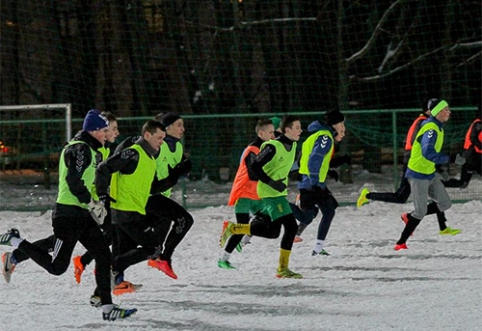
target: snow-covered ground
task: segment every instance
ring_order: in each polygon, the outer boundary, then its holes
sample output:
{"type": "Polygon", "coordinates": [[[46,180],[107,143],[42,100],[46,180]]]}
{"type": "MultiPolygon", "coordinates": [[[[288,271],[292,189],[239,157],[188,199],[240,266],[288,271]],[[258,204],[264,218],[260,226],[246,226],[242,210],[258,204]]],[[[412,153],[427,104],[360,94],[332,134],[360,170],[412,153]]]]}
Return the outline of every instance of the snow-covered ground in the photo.
{"type": "MultiPolygon", "coordinates": [[[[290,267],[304,276],[301,280],[275,279],[280,240],[255,239],[240,253],[233,252],[232,259],[238,270],[219,269],[216,264],[220,251],[218,241],[223,219],[234,220],[232,208],[225,206],[191,210],[196,222],[174,255],[173,266],[180,279],[174,280],[142,263],[127,269],[126,276],[128,280],[145,285],[139,292],[113,298],[123,306],[139,308],[138,313],[127,321],[103,322],[100,309],[90,307],[88,300],[94,288],[93,266],[89,266],[80,285],[75,283],[72,266],[60,277],[51,276],[30,260],[18,265],[9,284],[0,280],[0,331],[129,330],[282,331],[286,330],[359,331],[420,331],[424,330],[469,331],[480,330],[482,323],[482,201],[455,204],[447,213],[450,226],[462,229],[462,233],[452,237],[439,236],[435,216],[427,216],[408,242],[409,250],[397,252],[392,249],[403,227],[399,214],[412,209],[410,204],[398,205],[375,202],[357,209],[349,205],[338,209],[327,240],[327,249],[332,256],[311,256],[319,218],[303,234],[304,241],[294,245],[290,267]]],[[[50,235],[50,212],[43,214],[36,212],[26,213],[6,211],[0,213],[1,232],[16,226],[25,238],[33,240],[50,235]]],[[[10,247],[0,246],[0,252],[9,251],[10,247]]],[[[79,243],[75,253],[84,251],[79,243]]]]}
{"type": "MultiPolygon", "coordinates": [[[[44,187],[44,174],[26,170],[19,171],[0,171],[0,211],[10,210],[21,211],[46,211],[55,203],[57,192],[56,176],[52,175],[49,190],[44,187]]],[[[341,204],[354,204],[357,199],[362,188],[366,187],[375,192],[385,192],[394,190],[394,178],[399,179],[401,171],[400,167],[395,177],[392,166],[382,166],[382,173],[371,173],[363,169],[358,165],[353,165],[353,184],[343,184],[339,182],[335,182],[332,178],[328,178],[327,185],[341,204]]],[[[173,198],[189,208],[199,208],[226,205],[232,184],[231,182],[217,183],[204,178],[200,180],[182,180],[173,190],[173,198]]],[[[447,189],[453,201],[482,200],[482,177],[476,174],[472,179],[468,187],[464,189],[454,188],[447,189]]],[[[289,192],[291,202],[298,192],[296,188],[296,181],[291,181],[289,192]]],[[[459,167],[453,166],[451,170],[452,178],[460,178],[459,167]]]]}

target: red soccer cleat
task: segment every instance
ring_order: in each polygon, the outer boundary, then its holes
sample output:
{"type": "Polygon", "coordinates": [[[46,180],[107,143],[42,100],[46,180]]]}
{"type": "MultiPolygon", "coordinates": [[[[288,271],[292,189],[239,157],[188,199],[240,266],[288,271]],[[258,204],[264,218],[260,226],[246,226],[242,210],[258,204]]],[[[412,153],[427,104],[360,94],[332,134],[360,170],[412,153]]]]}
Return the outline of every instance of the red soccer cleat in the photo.
{"type": "Polygon", "coordinates": [[[408,248],[406,244],[407,243],[402,243],[404,244],[397,244],[394,246],[394,250],[397,251],[404,250],[408,250],[408,248]]]}
{"type": "Polygon", "coordinates": [[[163,272],[168,276],[174,279],[178,279],[178,277],[174,271],[173,270],[171,264],[171,262],[167,260],[163,260],[158,258],[155,260],[156,266],[157,264],[157,269],[163,272]]]}
{"type": "Polygon", "coordinates": [[[303,239],[299,236],[295,236],[294,241],[294,243],[298,243],[303,241],[303,239]]]}

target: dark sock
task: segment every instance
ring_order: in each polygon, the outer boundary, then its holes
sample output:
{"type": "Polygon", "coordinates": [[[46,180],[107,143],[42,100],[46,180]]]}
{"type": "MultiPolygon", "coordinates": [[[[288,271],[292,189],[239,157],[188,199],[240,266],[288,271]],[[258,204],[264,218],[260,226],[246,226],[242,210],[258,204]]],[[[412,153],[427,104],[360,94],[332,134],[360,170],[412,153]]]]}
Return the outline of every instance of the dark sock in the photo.
{"type": "Polygon", "coordinates": [[[431,202],[427,207],[427,215],[436,213],[437,214],[437,218],[440,230],[442,231],[446,229],[447,228],[446,224],[447,220],[445,216],[445,213],[439,210],[438,206],[435,202],[431,202]]]}
{"type": "Polygon", "coordinates": [[[407,214],[408,220],[407,224],[402,232],[400,239],[397,241],[397,245],[404,244],[415,230],[421,221],[421,220],[414,218],[411,214],[407,214]]]}
{"type": "Polygon", "coordinates": [[[435,202],[431,202],[427,207],[427,211],[426,215],[428,215],[436,213],[439,211],[437,204],[435,202]]]}
{"type": "Polygon", "coordinates": [[[437,216],[439,227],[439,229],[442,231],[446,229],[447,228],[446,224],[447,220],[444,212],[439,211],[437,212],[437,216]]]}
{"type": "Polygon", "coordinates": [[[308,225],[303,223],[299,223],[298,228],[296,235],[298,236],[302,236],[301,235],[308,225]]]}

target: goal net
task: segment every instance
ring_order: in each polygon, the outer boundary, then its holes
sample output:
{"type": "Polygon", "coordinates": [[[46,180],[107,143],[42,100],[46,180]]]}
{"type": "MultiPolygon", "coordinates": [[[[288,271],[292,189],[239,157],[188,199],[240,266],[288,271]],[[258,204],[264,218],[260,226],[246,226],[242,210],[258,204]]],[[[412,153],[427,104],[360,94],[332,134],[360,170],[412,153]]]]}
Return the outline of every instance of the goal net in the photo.
{"type": "MultiPolygon", "coordinates": [[[[229,167],[231,181],[243,148],[254,139],[254,125],[258,118],[302,113],[303,140],[313,119],[322,119],[323,111],[337,108],[346,113],[347,135],[336,152],[351,154],[354,164],[340,172],[340,179],[355,195],[358,188],[349,179],[358,179],[355,166],[374,175],[396,162],[392,156],[400,149],[408,128],[421,109],[422,101],[428,98],[444,98],[454,111],[446,129],[445,149],[452,154],[459,152],[467,129],[480,112],[476,106],[481,102],[482,8],[479,0],[448,0],[438,1],[386,0],[372,1],[230,0],[218,1],[200,0],[168,1],[164,0],[122,1],[64,1],[0,0],[0,105],[23,104],[71,103],[75,129],[90,108],[112,112],[119,120],[121,135],[139,134],[142,123],[160,112],[179,112],[185,120],[185,149],[193,163],[190,180],[203,179],[223,183],[220,173],[229,167]]],[[[31,163],[40,170],[65,140],[62,110],[39,110],[3,111],[4,114],[23,113],[22,123],[12,123],[1,130],[10,130],[0,138],[13,154],[0,166],[13,169],[31,163]]],[[[394,175],[385,179],[391,185],[398,179],[394,175]]]]}
{"type": "Polygon", "coordinates": [[[0,106],[0,165],[3,170],[15,170],[26,169],[41,170],[42,172],[49,171],[53,166],[55,170],[59,151],[66,141],[70,140],[72,136],[71,128],[72,117],[71,104],[42,104],[40,105],[32,105],[0,106]]]}

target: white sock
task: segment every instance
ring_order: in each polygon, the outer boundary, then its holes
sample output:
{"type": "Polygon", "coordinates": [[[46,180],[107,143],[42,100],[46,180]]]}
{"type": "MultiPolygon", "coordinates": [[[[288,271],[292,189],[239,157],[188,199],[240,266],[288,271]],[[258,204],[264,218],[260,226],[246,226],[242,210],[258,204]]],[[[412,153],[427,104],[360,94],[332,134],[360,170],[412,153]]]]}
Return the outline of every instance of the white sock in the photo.
{"type": "Polygon", "coordinates": [[[324,246],[324,240],[317,240],[314,247],[314,252],[319,253],[323,250],[324,246]]]}
{"type": "Polygon", "coordinates": [[[227,252],[224,249],[221,255],[220,260],[225,261],[229,261],[229,259],[231,254],[227,252]]]}
{"type": "Polygon", "coordinates": [[[103,313],[107,314],[111,312],[114,308],[116,306],[113,304],[105,304],[107,305],[102,305],[102,309],[103,313]]]}
{"type": "Polygon", "coordinates": [[[250,243],[251,238],[252,237],[248,235],[244,235],[241,241],[242,244],[245,245],[249,243],[250,243]]]}
{"type": "Polygon", "coordinates": [[[21,238],[14,237],[10,239],[10,243],[12,247],[17,248],[18,248],[19,244],[25,239],[21,238]]]}

